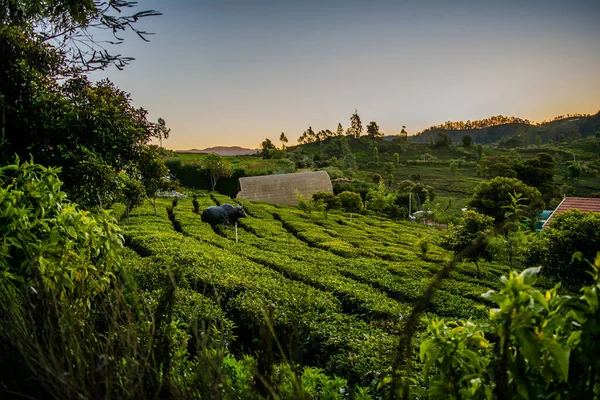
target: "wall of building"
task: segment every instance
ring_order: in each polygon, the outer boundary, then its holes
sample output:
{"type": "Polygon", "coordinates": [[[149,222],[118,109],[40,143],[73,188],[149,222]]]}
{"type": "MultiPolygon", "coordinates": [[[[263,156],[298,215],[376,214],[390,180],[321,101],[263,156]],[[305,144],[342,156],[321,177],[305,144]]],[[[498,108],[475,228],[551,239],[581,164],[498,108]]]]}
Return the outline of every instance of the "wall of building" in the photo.
{"type": "Polygon", "coordinates": [[[324,192],[333,193],[333,190],[330,178],[326,171],[318,171],[314,172],[306,172],[287,174],[282,174],[239,178],[240,191],[237,195],[237,199],[244,199],[254,201],[265,202],[274,204],[293,205],[297,205],[296,191],[299,191],[306,198],[310,198],[315,192],[324,192]]]}

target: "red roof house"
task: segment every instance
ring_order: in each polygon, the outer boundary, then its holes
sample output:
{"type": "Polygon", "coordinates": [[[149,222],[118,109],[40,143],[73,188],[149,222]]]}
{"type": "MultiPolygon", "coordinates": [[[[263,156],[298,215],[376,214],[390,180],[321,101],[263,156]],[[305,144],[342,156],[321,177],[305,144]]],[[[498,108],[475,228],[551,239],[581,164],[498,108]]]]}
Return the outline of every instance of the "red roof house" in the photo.
{"type": "Polygon", "coordinates": [[[600,213],[600,198],[592,198],[570,197],[565,197],[559,205],[549,217],[544,224],[542,228],[546,228],[552,220],[554,216],[571,209],[577,209],[582,212],[591,212],[600,213]]]}

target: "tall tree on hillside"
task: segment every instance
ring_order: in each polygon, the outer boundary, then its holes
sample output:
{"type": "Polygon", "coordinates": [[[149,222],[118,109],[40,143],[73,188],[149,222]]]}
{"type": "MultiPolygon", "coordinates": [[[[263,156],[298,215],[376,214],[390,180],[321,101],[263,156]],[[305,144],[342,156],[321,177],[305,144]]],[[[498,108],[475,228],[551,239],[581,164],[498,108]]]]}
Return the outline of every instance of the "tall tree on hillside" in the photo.
{"type": "Polygon", "coordinates": [[[221,156],[215,153],[212,153],[205,157],[204,164],[204,168],[208,170],[211,178],[211,190],[214,191],[217,183],[219,179],[224,178],[230,177],[232,173],[231,167],[228,161],[227,161],[221,156]]]}
{"type": "Polygon", "coordinates": [[[285,149],[286,145],[288,142],[288,140],[284,132],[282,132],[279,139],[282,143],[282,149],[286,150],[285,149]]]}
{"type": "Polygon", "coordinates": [[[341,123],[338,123],[338,125],[336,133],[337,136],[342,136],[344,135],[344,131],[341,123]]]}
{"type": "Polygon", "coordinates": [[[401,137],[407,138],[408,134],[407,133],[406,128],[403,124],[400,134],[401,137]]]}
{"type": "Polygon", "coordinates": [[[171,130],[168,128],[166,126],[165,120],[162,118],[158,118],[157,124],[154,125],[154,136],[158,138],[160,143],[160,147],[162,148],[162,140],[164,139],[168,139],[171,130]]]}
{"type": "Polygon", "coordinates": [[[541,145],[541,137],[540,135],[536,135],[535,139],[535,143],[536,147],[540,147],[541,145]]]}
{"type": "Polygon", "coordinates": [[[399,165],[400,158],[398,153],[394,153],[393,158],[394,156],[394,163],[395,167],[398,167],[399,165]]]}
{"type": "Polygon", "coordinates": [[[377,138],[383,136],[383,134],[379,132],[379,127],[375,121],[371,121],[367,126],[367,135],[371,138],[377,138]]]}
{"type": "Polygon", "coordinates": [[[266,138],[261,144],[261,156],[263,159],[267,159],[271,158],[271,154],[273,150],[276,150],[276,147],[269,138],[266,138]]]}
{"type": "Polygon", "coordinates": [[[373,157],[376,162],[379,162],[379,152],[377,147],[373,147],[373,157]]]}
{"type": "Polygon", "coordinates": [[[356,108],[355,111],[352,115],[351,114],[349,133],[351,136],[357,138],[361,136],[363,129],[361,120],[359,115],[358,114],[356,108]]]}

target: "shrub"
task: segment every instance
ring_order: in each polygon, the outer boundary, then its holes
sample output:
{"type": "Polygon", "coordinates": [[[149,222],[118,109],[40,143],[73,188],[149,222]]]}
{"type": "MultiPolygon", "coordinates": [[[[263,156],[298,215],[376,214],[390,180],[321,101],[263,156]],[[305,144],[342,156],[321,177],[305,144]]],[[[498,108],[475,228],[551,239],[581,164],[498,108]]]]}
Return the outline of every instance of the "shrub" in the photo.
{"type": "Polygon", "coordinates": [[[582,252],[587,259],[593,259],[600,248],[600,214],[594,213],[584,213],[577,210],[570,210],[559,214],[554,217],[547,228],[542,231],[533,244],[529,246],[525,262],[529,266],[536,266],[541,265],[543,275],[558,279],[570,286],[576,287],[591,282],[591,278],[587,272],[587,265],[584,261],[571,259],[576,252],[582,252]]]}
{"type": "Polygon", "coordinates": [[[343,210],[350,213],[360,213],[363,208],[363,202],[360,195],[357,193],[347,191],[343,191],[345,192],[340,193],[338,197],[340,201],[340,204],[343,210]]]}

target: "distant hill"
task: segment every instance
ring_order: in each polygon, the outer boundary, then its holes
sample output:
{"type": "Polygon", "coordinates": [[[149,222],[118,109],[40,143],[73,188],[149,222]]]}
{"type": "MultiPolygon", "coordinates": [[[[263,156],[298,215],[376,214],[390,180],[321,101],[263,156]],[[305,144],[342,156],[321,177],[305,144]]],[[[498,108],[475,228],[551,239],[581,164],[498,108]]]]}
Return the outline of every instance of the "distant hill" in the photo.
{"type": "Polygon", "coordinates": [[[199,150],[198,149],[184,150],[178,150],[178,152],[204,153],[215,153],[224,156],[250,155],[254,154],[259,150],[255,149],[244,148],[237,146],[215,146],[217,147],[212,147],[199,150]]]}
{"type": "Polygon", "coordinates": [[[470,135],[475,143],[490,144],[510,140],[517,145],[530,145],[535,143],[536,136],[540,135],[542,143],[546,143],[550,140],[557,142],[562,133],[569,141],[593,135],[600,130],[600,112],[594,115],[568,117],[538,124],[534,124],[529,121],[511,117],[511,122],[495,124],[491,126],[485,126],[473,128],[465,128],[461,129],[463,125],[470,126],[461,122],[452,123],[448,122],[439,126],[431,127],[409,138],[414,143],[428,143],[431,136],[436,141],[440,132],[447,133],[454,143],[459,143],[465,135],[470,135]]]}

